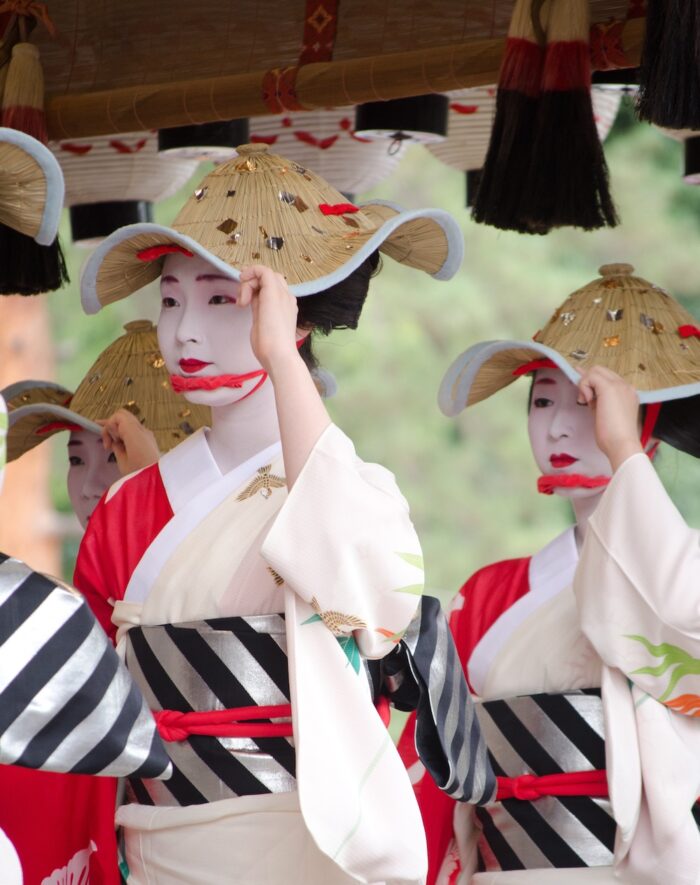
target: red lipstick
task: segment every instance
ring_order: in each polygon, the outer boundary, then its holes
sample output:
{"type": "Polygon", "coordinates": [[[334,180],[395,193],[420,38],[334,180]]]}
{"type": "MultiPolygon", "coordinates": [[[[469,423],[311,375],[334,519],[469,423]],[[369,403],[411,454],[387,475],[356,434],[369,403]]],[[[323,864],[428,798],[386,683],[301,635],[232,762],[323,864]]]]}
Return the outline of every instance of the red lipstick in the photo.
{"type": "Polygon", "coordinates": [[[189,374],[197,372],[212,364],[209,362],[205,362],[200,360],[189,358],[191,359],[182,359],[179,361],[179,365],[182,371],[189,374]]]}
{"type": "Polygon", "coordinates": [[[579,460],[578,459],[566,453],[562,453],[560,454],[552,454],[549,460],[553,468],[560,469],[570,466],[579,460]]]}

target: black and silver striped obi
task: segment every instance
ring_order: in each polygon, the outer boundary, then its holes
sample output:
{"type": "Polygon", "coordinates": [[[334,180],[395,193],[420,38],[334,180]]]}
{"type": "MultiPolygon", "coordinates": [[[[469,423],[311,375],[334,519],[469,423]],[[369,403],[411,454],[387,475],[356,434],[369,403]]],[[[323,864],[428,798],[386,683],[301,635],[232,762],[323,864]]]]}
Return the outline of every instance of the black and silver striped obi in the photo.
{"type": "MultiPolygon", "coordinates": [[[[605,787],[592,795],[563,795],[561,789],[553,788],[554,795],[538,795],[528,787],[536,778],[566,774],[579,773],[579,780],[605,783],[605,752],[602,703],[599,688],[561,694],[541,694],[477,703],[478,717],[494,771],[499,779],[499,795],[518,794],[521,798],[504,798],[487,807],[475,809],[481,832],[479,839],[480,871],[503,871],[604,866],[612,864],[616,826],[605,787]],[[511,789],[503,790],[500,778],[520,780],[506,782],[511,789]]],[[[557,782],[557,778],[546,778],[541,784],[557,782]]]]}
{"type": "MultiPolygon", "coordinates": [[[[289,681],[285,622],[282,613],[132,628],[127,632],[126,665],[154,712],[165,710],[192,713],[289,704],[289,681]]],[[[285,792],[296,790],[294,747],[292,737],[221,737],[195,733],[178,740],[164,741],[174,767],[172,778],[166,782],[130,779],[128,783],[128,800],[151,805],[193,805],[245,795],[285,792]]],[[[271,722],[261,717],[260,722],[271,722]]]]}

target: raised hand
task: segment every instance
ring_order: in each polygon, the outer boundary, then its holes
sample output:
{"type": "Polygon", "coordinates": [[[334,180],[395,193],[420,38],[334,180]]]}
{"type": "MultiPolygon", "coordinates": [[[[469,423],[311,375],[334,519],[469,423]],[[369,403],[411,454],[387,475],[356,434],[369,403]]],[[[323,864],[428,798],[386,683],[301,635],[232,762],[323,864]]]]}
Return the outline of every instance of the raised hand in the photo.
{"type": "Polygon", "coordinates": [[[615,471],[629,456],[643,451],[640,439],[640,409],[638,397],[634,388],[612,370],[599,366],[594,366],[583,374],[579,384],[579,401],[588,405],[594,411],[596,439],[599,447],[606,455],[615,471]]]}
{"type": "Polygon", "coordinates": [[[254,265],[243,270],[240,277],[241,287],[237,302],[238,307],[252,306],[253,324],[251,332],[251,344],[256,357],[264,369],[274,378],[275,370],[293,360],[299,360],[297,353],[297,307],[296,298],[290,294],[285,277],[262,265],[254,265]]]}
{"type": "Polygon", "coordinates": [[[127,409],[119,409],[107,419],[98,421],[102,428],[102,439],[105,450],[115,454],[120,472],[123,476],[148,466],[156,462],[161,455],[153,433],[141,424],[137,418],[127,409]]]}

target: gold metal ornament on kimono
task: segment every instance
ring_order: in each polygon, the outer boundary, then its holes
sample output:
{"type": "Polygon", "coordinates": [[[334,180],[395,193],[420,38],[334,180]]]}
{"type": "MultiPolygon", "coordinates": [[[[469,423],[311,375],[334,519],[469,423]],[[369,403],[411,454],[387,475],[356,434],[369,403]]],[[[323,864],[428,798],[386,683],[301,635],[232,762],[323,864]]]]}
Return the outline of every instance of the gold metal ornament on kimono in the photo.
{"type": "Polygon", "coordinates": [[[320,292],[345,279],[376,250],[406,265],[419,269],[438,279],[450,279],[462,264],[463,235],[455,220],[440,208],[405,211],[389,203],[377,202],[356,206],[313,171],[270,152],[264,143],[238,146],[238,157],[215,168],[193,191],[170,227],[147,223],[124,226],[106,238],[85,264],[81,282],[83,308],[93,314],[106,305],[131,294],[160,276],[165,251],[180,251],[203,258],[223,274],[237,280],[241,269],[257,261],[286,276],[291,294],[298,297],[320,292]]]}
{"type": "Polygon", "coordinates": [[[582,373],[596,364],[607,367],[621,376],[637,390],[641,403],[660,402],[700,393],[700,322],[660,287],[637,275],[629,263],[604,264],[599,270],[600,276],[572,293],[554,312],[548,323],[529,341],[510,340],[483,342],[471,347],[454,360],[443,379],[438,396],[439,405],[445,415],[454,416],[465,408],[487,398],[516,380],[528,366],[545,359],[558,367],[572,383],[578,384],[582,373]]]}

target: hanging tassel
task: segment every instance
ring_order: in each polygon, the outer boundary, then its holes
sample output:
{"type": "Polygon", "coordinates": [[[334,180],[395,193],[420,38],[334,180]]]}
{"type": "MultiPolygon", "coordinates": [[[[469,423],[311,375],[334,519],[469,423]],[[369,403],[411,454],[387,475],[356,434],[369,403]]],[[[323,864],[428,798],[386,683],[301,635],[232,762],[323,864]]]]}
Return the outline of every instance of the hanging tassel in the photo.
{"type": "Polygon", "coordinates": [[[700,0],[648,0],[647,7],[645,37],[640,64],[640,84],[637,106],[639,118],[667,128],[680,129],[700,129],[700,0]]]}
{"type": "Polygon", "coordinates": [[[609,191],[607,166],[595,123],[590,91],[591,77],[589,39],[589,0],[557,0],[551,5],[547,33],[547,43],[534,142],[532,146],[531,162],[523,192],[520,215],[529,222],[533,232],[564,226],[573,226],[589,230],[617,224],[617,216],[609,191]]]}
{"type": "MultiPolygon", "coordinates": [[[[69,281],[65,261],[58,238],[49,246],[39,245],[31,238],[5,225],[0,225],[0,294],[34,295],[58,289],[69,281]]],[[[45,144],[47,136],[43,106],[44,100],[44,82],[38,49],[32,44],[21,42],[14,46],[5,79],[0,125],[22,131],[45,144]]]]}
{"type": "Polygon", "coordinates": [[[477,222],[489,224],[501,229],[523,231],[527,227],[519,213],[521,200],[520,191],[530,166],[531,150],[544,60],[543,33],[538,41],[536,30],[543,3],[530,0],[516,0],[500,70],[495,115],[490,141],[471,215],[477,222]]]}

